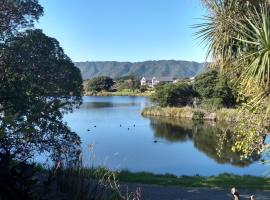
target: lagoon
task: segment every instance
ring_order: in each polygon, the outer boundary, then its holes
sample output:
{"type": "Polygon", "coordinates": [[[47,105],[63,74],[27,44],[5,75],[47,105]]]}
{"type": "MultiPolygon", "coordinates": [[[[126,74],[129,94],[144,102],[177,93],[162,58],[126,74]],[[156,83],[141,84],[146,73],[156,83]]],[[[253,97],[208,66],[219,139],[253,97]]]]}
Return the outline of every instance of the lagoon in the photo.
{"type": "Polygon", "coordinates": [[[260,163],[261,157],[257,157],[247,160],[241,160],[240,156],[231,151],[231,145],[230,141],[222,142],[221,138],[222,130],[227,129],[229,125],[219,124],[207,122],[196,122],[189,120],[179,120],[164,118],[144,118],[140,113],[143,108],[152,104],[147,97],[123,97],[113,96],[111,97],[84,97],[84,101],[81,107],[72,113],[65,116],[65,120],[73,131],[77,132],[80,136],[82,141],[83,159],[84,166],[105,166],[113,170],[120,170],[127,169],[133,172],[145,171],[160,174],[168,173],[178,175],[201,175],[206,176],[217,175],[223,173],[232,173],[240,175],[249,175],[264,176],[269,168],[260,163]]]}

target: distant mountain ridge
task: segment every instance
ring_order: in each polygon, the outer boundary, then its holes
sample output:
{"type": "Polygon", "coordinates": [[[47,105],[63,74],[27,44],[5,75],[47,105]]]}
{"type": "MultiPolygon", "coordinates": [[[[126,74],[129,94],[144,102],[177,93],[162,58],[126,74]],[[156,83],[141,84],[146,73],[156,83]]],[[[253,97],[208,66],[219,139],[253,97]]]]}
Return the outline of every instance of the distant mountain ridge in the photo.
{"type": "Polygon", "coordinates": [[[201,63],[188,61],[166,60],[161,60],[157,61],[133,62],[135,63],[129,62],[103,61],[93,62],[75,62],[75,65],[80,69],[82,76],[84,80],[92,78],[98,76],[109,76],[113,78],[118,78],[124,76],[131,75],[152,77],[154,76],[159,77],[164,76],[169,77],[167,76],[178,78],[191,77],[195,76],[199,73],[204,69],[205,63],[201,63]]]}

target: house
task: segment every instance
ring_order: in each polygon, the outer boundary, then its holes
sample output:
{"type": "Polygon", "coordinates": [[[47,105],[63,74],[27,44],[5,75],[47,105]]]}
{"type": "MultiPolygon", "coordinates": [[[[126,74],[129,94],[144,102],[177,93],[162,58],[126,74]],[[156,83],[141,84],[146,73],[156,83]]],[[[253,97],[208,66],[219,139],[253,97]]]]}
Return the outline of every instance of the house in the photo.
{"type": "Polygon", "coordinates": [[[147,77],[142,77],[141,82],[141,86],[144,86],[153,87],[158,84],[165,83],[173,83],[175,79],[172,77],[151,77],[153,78],[147,77]]]}
{"type": "Polygon", "coordinates": [[[142,77],[141,82],[141,86],[145,86],[152,87],[152,77],[142,77]]]}

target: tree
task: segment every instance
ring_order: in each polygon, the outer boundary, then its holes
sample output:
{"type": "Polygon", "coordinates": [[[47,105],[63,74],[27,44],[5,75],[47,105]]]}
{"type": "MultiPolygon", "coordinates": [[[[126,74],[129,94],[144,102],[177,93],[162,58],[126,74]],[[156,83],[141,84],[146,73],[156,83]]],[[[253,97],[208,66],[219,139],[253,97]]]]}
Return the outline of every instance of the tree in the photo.
{"type": "Polygon", "coordinates": [[[48,37],[41,30],[27,29],[33,27],[34,23],[43,13],[43,9],[37,0],[2,0],[0,6],[0,118],[0,199],[31,199],[29,192],[29,188],[33,183],[34,166],[29,164],[29,159],[34,157],[35,153],[50,153],[52,160],[65,160],[67,164],[71,164],[77,159],[80,148],[80,138],[76,133],[71,131],[67,125],[63,122],[63,115],[81,104],[82,84],[82,80],[80,72],[64,52],[56,39],[48,37]]]}
{"type": "Polygon", "coordinates": [[[41,5],[39,4],[37,0],[1,0],[0,7],[0,43],[1,43],[7,40],[23,29],[31,27],[34,25],[34,21],[39,19],[39,18],[43,13],[43,9],[41,5]]]}
{"type": "Polygon", "coordinates": [[[265,144],[265,139],[269,129],[270,115],[269,117],[270,103],[270,61],[269,54],[270,50],[269,46],[270,18],[269,1],[265,0],[240,1],[230,0],[205,0],[209,12],[205,22],[197,26],[199,37],[203,40],[209,48],[207,54],[211,56],[213,65],[220,66],[223,73],[229,76],[230,80],[236,85],[237,83],[238,99],[244,99],[245,101],[240,110],[242,116],[236,125],[235,132],[235,151],[241,151],[246,157],[255,152],[260,153],[269,147],[265,144]]]}
{"type": "Polygon", "coordinates": [[[221,107],[231,107],[235,106],[236,102],[236,101],[233,90],[229,85],[227,78],[216,70],[209,70],[205,72],[196,77],[194,82],[193,85],[194,89],[200,96],[203,101],[203,103],[210,105],[211,104],[218,108],[221,107]]]}
{"type": "Polygon", "coordinates": [[[8,154],[17,159],[25,159],[25,154],[27,151],[27,156],[31,157],[35,151],[51,151],[52,147],[60,153],[64,147],[64,143],[76,144],[74,147],[80,143],[80,141],[76,134],[70,131],[68,127],[62,122],[64,112],[70,111],[81,103],[82,79],[79,71],[74,65],[70,59],[66,56],[56,40],[45,35],[39,30],[31,30],[14,38],[5,51],[3,58],[3,64],[0,69],[0,79],[3,83],[0,88],[0,100],[1,124],[0,128],[2,136],[0,140],[2,145],[0,153],[8,154]],[[17,140],[14,138],[21,138],[17,140]]]}
{"type": "Polygon", "coordinates": [[[138,77],[131,75],[129,76],[125,76],[118,79],[116,84],[116,88],[119,90],[127,89],[130,90],[135,91],[136,89],[140,89],[140,81],[138,77]]]}
{"type": "Polygon", "coordinates": [[[98,76],[100,77],[96,77],[92,79],[88,82],[88,90],[94,92],[99,92],[103,90],[108,91],[110,90],[114,83],[112,79],[110,77],[102,76],[98,76]]]}
{"type": "Polygon", "coordinates": [[[156,86],[155,91],[155,92],[151,97],[151,99],[159,105],[163,107],[168,106],[185,106],[189,104],[192,104],[193,100],[193,98],[197,96],[197,94],[192,88],[192,86],[186,83],[179,83],[177,84],[168,84],[160,85],[156,86]]]}
{"type": "Polygon", "coordinates": [[[0,164],[1,168],[0,179],[5,181],[0,183],[0,196],[6,199],[30,199],[25,189],[31,183],[25,179],[32,180],[33,170],[26,162],[31,158],[37,153],[49,153],[53,161],[59,160],[66,161],[66,164],[71,164],[77,159],[80,148],[80,137],[68,127],[63,121],[63,114],[71,111],[77,106],[81,105],[82,80],[80,72],[66,55],[55,39],[48,37],[39,30],[29,30],[10,39],[8,44],[2,54],[0,68],[0,79],[1,81],[0,90],[0,164]],[[23,174],[28,172],[27,177],[23,174]]]}
{"type": "Polygon", "coordinates": [[[200,94],[201,98],[208,99],[213,97],[214,92],[216,83],[217,83],[218,79],[218,72],[215,70],[211,70],[197,76],[195,79],[193,86],[196,91],[200,94]]]}

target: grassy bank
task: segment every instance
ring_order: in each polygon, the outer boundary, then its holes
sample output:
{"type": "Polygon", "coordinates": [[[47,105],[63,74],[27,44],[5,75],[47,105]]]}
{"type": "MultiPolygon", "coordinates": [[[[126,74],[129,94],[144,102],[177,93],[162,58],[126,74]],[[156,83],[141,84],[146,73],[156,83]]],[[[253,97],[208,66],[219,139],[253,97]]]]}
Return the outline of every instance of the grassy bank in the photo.
{"type": "Polygon", "coordinates": [[[149,108],[144,108],[142,112],[140,113],[144,116],[161,116],[173,118],[184,118],[198,120],[204,120],[223,121],[237,121],[238,115],[238,111],[235,109],[227,109],[225,108],[218,110],[212,112],[201,109],[196,109],[189,107],[147,107],[149,108]]]}
{"type": "Polygon", "coordinates": [[[177,176],[170,174],[165,174],[163,175],[159,174],[155,174],[147,172],[132,172],[125,170],[118,172],[109,171],[104,168],[83,168],[81,169],[73,171],[63,172],[68,175],[68,179],[74,178],[78,181],[80,181],[76,179],[83,179],[88,180],[95,179],[104,179],[105,176],[107,181],[111,180],[115,182],[137,183],[146,184],[166,186],[196,187],[199,188],[212,188],[217,187],[227,189],[234,187],[243,189],[264,190],[270,190],[270,178],[259,177],[247,175],[242,176],[231,174],[226,173],[215,176],[206,177],[197,175],[195,176],[177,176]]]}
{"type": "Polygon", "coordinates": [[[270,190],[270,179],[261,177],[248,176],[248,175],[244,176],[240,176],[231,174],[222,174],[218,176],[205,177],[199,176],[182,176],[178,177],[173,175],[168,174],[164,175],[158,175],[144,172],[134,173],[127,171],[123,171],[118,174],[119,180],[123,182],[132,182],[146,184],[151,184],[162,185],[166,186],[171,185],[186,187],[209,187],[207,188],[214,187],[227,188],[229,189],[233,187],[247,189],[270,190]]]}

